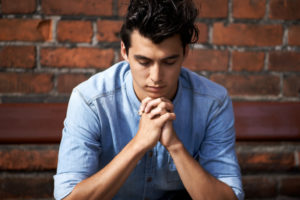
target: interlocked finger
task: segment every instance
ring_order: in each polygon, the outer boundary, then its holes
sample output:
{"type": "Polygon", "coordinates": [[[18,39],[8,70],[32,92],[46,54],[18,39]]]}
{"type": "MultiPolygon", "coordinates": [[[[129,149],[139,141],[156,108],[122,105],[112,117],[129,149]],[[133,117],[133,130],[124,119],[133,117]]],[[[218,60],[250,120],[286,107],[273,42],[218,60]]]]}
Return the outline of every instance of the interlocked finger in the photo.
{"type": "Polygon", "coordinates": [[[139,115],[140,115],[144,112],[145,108],[148,103],[149,102],[153,99],[149,97],[146,97],[146,98],[142,100],[139,110],[139,115]]]}
{"type": "Polygon", "coordinates": [[[160,108],[162,107],[157,107],[153,109],[148,113],[148,114],[151,119],[157,116],[160,116],[166,113],[168,111],[165,109],[160,108]]]}
{"type": "Polygon", "coordinates": [[[172,112],[173,111],[173,107],[172,103],[167,99],[162,97],[160,98],[158,98],[147,102],[147,104],[145,106],[144,111],[145,113],[149,113],[152,109],[156,107],[161,107],[159,108],[165,109],[169,112],[172,112]]]}

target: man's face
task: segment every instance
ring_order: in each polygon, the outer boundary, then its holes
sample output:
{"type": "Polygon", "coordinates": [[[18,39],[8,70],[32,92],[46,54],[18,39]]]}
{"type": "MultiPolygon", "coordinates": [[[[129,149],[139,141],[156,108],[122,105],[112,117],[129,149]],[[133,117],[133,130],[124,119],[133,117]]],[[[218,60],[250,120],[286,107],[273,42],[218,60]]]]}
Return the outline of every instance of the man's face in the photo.
{"type": "Polygon", "coordinates": [[[125,60],[129,62],[133,79],[133,86],[136,94],[140,101],[147,97],[155,98],[164,97],[170,99],[174,98],[177,88],[178,80],[182,63],[187,53],[187,48],[184,56],[183,49],[179,35],[168,38],[157,44],[154,43],[149,39],[143,36],[137,31],[133,31],[131,35],[131,47],[129,48],[128,55],[126,53],[125,47],[123,43],[121,43],[121,53],[125,60]]]}

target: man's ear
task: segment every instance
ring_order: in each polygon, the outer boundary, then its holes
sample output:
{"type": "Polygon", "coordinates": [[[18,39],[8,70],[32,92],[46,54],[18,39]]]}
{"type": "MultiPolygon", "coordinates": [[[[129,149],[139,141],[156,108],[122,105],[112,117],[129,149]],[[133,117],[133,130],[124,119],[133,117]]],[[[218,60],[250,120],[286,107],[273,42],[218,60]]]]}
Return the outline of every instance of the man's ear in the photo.
{"type": "Polygon", "coordinates": [[[125,45],[123,41],[121,41],[121,48],[120,52],[121,50],[121,54],[124,60],[126,60],[128,63],[128,58],[125,45]]]}

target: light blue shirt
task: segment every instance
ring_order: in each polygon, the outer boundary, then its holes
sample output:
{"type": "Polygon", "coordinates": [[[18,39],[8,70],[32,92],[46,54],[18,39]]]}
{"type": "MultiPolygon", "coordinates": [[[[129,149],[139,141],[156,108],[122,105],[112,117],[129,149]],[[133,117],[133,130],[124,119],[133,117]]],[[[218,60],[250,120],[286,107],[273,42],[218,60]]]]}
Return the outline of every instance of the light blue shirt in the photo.
{"type": "MultiPolygon", "coordinates": [[[[55,182],[54,195],[56,199],[62,199],[72,191],[76,184],[94,174],[110,162],[137,133],[140,119],[138,113],[140,102],[135,94],[129,64],[125,62],[120,62],[106,70],[95,75],[75,88],[71,94],[66,117],[60,146],[57,173],[54,177],[55,182]]],[[[234,116],[231,101],[225,89],[221,86],[182,67],[180,75],[177,93],[173,101],[176,118],[173,124],[176,133],[191,156],[199,162],[201,166],[213,176],[229,185],[240,200],[244,198],[239,167],[235,151],[235,141],[234,116]]],[[[156,199],[166,199],[166,195],[178,190],[183,190],[184,188],[171,156],[162,144],[158,143],[153,149],[146,153],[113,199],[117,200],[156,199]]]]}

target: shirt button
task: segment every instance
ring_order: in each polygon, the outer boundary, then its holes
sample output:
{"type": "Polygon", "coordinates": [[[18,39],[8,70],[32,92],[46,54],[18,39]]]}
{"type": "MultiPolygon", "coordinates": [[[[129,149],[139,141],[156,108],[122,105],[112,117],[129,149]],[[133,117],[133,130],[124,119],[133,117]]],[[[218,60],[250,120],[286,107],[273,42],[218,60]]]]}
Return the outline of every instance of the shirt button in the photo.
{"type": "Polygon", "coordinates": [[[149,157],[152,157],[153,155],[153,151],[150,151],[149,153],[149,157]]]}
{"type": "Polygon", "coordinates": [[[147,182],[151,182],[152,181],[152,177],[148,177],[147,180],[147,182]]]}

